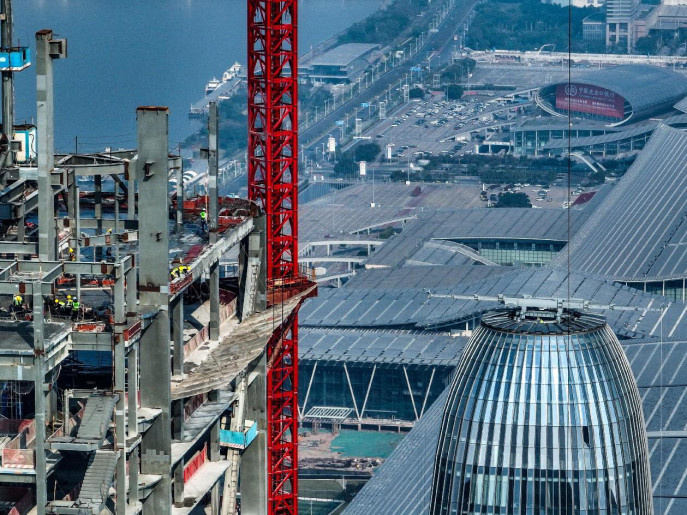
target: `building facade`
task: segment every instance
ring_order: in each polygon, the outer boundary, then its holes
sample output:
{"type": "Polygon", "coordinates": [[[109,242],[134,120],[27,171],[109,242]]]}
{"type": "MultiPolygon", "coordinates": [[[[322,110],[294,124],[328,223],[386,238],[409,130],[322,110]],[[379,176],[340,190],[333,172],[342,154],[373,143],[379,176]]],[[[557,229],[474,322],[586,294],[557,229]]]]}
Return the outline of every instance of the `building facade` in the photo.
{"type": "Polygon", "coordinates": [[[639,0],[606,0],[606,45],[609,47],[617,47],[625,50],[630,53],[634,45],[633,25],[637,16],[637,11],[639,4],[639,0]]]}
{"type": "Polygon", "coordinates": [[[640,396],[628,362],[616,337],[603,318],[575,311],[521,308],[496,311],[486,315],[465,349],[449,392],[441,426],[435,460],[430,514],[504,513],[618,513],[653,514],[648,448],[640,396]]]}

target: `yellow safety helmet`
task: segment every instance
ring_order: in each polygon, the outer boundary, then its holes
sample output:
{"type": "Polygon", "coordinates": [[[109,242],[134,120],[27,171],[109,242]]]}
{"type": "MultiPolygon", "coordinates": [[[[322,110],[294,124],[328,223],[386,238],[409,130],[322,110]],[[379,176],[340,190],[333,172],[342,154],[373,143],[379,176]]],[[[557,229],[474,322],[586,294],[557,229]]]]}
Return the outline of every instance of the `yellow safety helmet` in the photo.
{"type": "Polygon", "coordinates": [[[72,298],[71,295],[67,295],[67,299],[71,299],[72,298]]]}
{"type": "Polygon", "coordinates": [[[70,247],[69,250],[69,252],[74,252],[73,248],[70,247]]]}

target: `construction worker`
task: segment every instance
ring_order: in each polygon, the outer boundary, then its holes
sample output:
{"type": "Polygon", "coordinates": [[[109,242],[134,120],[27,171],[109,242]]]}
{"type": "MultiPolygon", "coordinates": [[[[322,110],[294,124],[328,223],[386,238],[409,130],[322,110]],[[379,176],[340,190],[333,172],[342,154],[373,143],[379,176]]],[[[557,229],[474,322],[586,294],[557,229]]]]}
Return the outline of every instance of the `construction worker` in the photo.
{"type": "Polygon", "coordinates": [[[170,279],[173,280],[177,279],[179,276],[179,271],[177,266],[170,271],[170,279]]]}
{"type": "Polygon", "coordinates": [[[80,306],[78,299],[77,299],[73,301],[72,306],[71,320],[76,320],[78,317],[80,306]]]}
{"type": "Polygon", "coordinates": [[[202,208],[200,215],[201,221],[201,227],[202,231],[206,231],[207,229],[207,214],[205,208],[202,208]]]}
{"type": "Polygon", "coordinates": [[[12,311],[21,311],[23,308],[23,299],[21,295],[17,294],[13,296],[12,307],[12,311]]]}
{"type": "Polygon", "coordinates": [[[69,251],[69,260],[72,261],[76,261],[76,255],[74,249],[70,247],[68,251],[69,251]]]}
{"type": "Polygon", "coordinates": [[[73,303],[71,295],[68,295],[67,298],[66,307],[71,308],[73,304],[73,303]]]}

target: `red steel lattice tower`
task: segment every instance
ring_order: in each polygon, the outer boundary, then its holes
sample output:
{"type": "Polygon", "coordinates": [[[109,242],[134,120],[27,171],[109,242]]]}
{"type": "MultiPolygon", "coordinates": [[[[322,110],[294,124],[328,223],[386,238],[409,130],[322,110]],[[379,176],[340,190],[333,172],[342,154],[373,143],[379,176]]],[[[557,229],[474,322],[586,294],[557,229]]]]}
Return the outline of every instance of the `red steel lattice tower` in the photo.
{"type": "MultiPolygon", "coordinates": [[[[297,0],[248,0],[248,197],[262,205],[266,220],[266,274],[268,291],[276,298],[279,291],[298,278],[297,174],[297,0]]],[[[267,357],[267,476],[268,514],[296,514],[298,485],[297,474],[297,416],[298,412],[297,395],[298,376],[297,371],[297,311],[293,312],[275,332],[266,349],[267,357]]]]}

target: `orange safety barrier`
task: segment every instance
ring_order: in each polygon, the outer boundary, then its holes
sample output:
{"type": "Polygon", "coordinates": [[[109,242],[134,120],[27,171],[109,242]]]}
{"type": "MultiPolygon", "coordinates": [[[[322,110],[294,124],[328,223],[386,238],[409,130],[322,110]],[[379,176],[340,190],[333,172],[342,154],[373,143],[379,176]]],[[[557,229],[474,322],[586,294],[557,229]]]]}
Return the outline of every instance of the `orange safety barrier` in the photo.
{"type": "Polygon", "coordinates": [[[1,463],[3,468],[28,469],[32,469],[35,465],[35,453],[33,449],[12,449],[4,448],[2,451],[2,459],[1,463]]]}
{"type": "Polygon", "coordinates": [[[205,341],[209,338],[209,327],[205,326],[193,337],[184,345],[184,357],[187,357],[191,353],[205,341]]]}
{"type": "Polygon", "coordinates": [[[31,419],[24,419],[19,423],[17,430],[17,435],[3,448],[8,449],[19,450],[26,447],[35,440],[35,420],[31,419]],[[23,445],[22,440],[24,440],[23,445]]]}
{"type": "Polygon", "coordinates": [[[139,320],[132,325],[132,326],[128,328],[123,331],[123,336],[125,341],[129,341],[133,339],[136,335],[140,333],[141,329],[141,321],[139,320]]]}
{"type": "Polygon", "coordinates": [[[201,450],[196,453],[189,461],[184,467],[183,476],[184,474],[184,483],[188,482],[197,472],[203,464],[207,459],[207,442],[201,450]]]}
{"type": "Polygon", "coordinates": [[[227,290],[221,289],[219,291],[219,298],[220,304],[226,305],[236,299],[237,295],[233,292],[227,290]]]}
{"type": "Polygon", "coordinates": [[[73,331],[82,332],[93,332],[98,333],[104,331],[106,326],[105,323],[99,322],[81,322],[73,324],[73,331]]]}
{"type": "Polygon", "coordinates": [[[176,293],[191,283],[193,279],[192,274],[188,273],[184,277],[175,280],[171,282],[169,287],[171,295],[176,293]]]}
{"type": "MultiPolygon", "coordinates": [[[[220,317],[220,324],[235,314],[236,310],[236,296],[229,292],[225,292],[224,298],[222,292],[220,292],[220,299],[221,305],[219,313],[220,317]],[[222,303],[222,299],[229,302],[226,304],[222,303]]],[[[189,355],[202,344],[209,339],[209,326],[205,326],[184,345],[184,355],[185,359],[189,355]]]]}
{"type": "Polygon", "coordinates": [[[230,304],[225,305],[220,308],[220,325],[227,319],[234,315],[236,312],[236,299],[235,299],[229,303],[230,304]]]}

